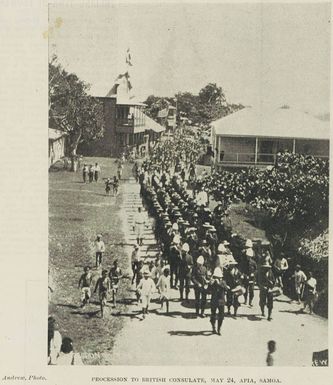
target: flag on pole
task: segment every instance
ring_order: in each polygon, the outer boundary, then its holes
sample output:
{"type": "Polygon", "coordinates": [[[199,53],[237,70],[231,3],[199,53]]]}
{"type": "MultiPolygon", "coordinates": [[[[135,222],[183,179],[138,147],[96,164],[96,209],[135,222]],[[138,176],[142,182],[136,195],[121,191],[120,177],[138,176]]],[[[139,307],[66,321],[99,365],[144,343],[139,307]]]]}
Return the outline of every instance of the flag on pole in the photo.
{"type": "Polygon", "coordinates": [[[130,50],[128,47],[126,54],[126,64],[130,66],[134,66],[133,65],[131,61],[131,57],[130,50]]]}

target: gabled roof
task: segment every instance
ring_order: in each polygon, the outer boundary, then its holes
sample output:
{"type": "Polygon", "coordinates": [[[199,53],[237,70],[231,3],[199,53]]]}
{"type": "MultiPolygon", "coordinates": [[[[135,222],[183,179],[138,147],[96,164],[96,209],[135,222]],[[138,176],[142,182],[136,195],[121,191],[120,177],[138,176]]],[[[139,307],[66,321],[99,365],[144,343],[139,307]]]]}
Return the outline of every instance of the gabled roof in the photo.
{"type": "Polygon", "coordinates": [[[320,120],[306,113],[288,107],[284,107],[272,109],[258,109],[250,107],[246,107],[211,123],[217,135],[247,136],[268,137],[291,138],[316,139],[324,139],[328,140],[330,135],[330,126],[329,122],[320,120]]]}
{"type": "Polygon", "coordinates": [[[154,131],[155,132],[161,132],[165,131],[165,127],[156,122],[148,116],[145,114],[144,113],[145,117],[145,129],[150,129],[154,131]]]}

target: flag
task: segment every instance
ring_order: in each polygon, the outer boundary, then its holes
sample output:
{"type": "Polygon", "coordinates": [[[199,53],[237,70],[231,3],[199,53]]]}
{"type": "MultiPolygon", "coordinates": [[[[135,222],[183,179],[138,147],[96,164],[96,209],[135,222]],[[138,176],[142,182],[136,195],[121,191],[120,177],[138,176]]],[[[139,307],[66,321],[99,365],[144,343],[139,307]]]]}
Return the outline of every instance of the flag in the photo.
{"type": "Polygon", "coordinates": [[[134,66],[133,65],[131,62],[131,57],[130,50],[128,47],[126,54],[126,64],[130,66],[134,66]]]}

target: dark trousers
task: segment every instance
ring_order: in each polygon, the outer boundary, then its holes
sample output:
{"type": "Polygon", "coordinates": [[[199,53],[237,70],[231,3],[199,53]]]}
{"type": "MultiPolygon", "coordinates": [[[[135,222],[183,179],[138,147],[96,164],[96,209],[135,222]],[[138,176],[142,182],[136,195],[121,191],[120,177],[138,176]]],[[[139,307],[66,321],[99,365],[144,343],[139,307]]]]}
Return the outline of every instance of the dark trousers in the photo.
{"type": "Polygon", "coordinates": [[[88,173],[87,172],[83,172],[83,182],[85,183],[87,180],[88,173]]]}
{"type": "Polygon", "coordinates": [[[185,287],[185,294],[187,300],[190,290],[190,281],[191,283],[190,277],[189,277],[185,275],[180,274],[179,281],[180,285],[179,286],[180,294],[180,298],[183,299],[184,289],[185,287]]]}
{"type": "Polygon", "coordinates": [[[207,296],[205,289],[204,289],[201,287],[195,286],[194,290],[195,296],[195,300],[196,314],[199,314],[199,311],[201,311],[201,314],[205,314],[204,313],[206,302],[206,294],[207,296]]]}
{"type": "Polygon", "coordinates": [[[273,297],[272,293],[269,293],[267,289],[260,289],[260,293],[259,304],[262,312],[263,314],[266,305],[269,311],[270,312],[271,312],[273,308],[273,297]]]}
{"type": "Polygon", "coordinates": [[[103,253],[101,252],[96,252],[96,266],[99,267],[97,266],[101,265],[102,261],[102,257],[103,253]]]}
{"type": "Polygon", "coordinates": [[[247,299],[249,298],[249,305],[252,305],[252,303],[254,296],[254,283],[247,283],[245,286],[245,290],[246,290],[244,295],[245,303],[247,303],[247,299]]]}
{"type": "Polygon", "coordinates": [[[94,177],[94,173],[93,172],[89,172],[89,181],[90,183],[93,182],[94,177]]]}
{"type": "Polygon", "coordinates": [[[94,176],[95,181],[97,182],[99,178],[99,172],[97,171],[95,171],[94,176]]]}
{"type": "Polygon", "coordinates": [[[238,298],[238,296],[234,294],[231,290],[228,290],[227,293],[227,303],[228,311],[230,311],[230,307],[233,306],[234,308],[234,309],[235,314],[237,310],[240,305],[238,298]]]}
{"type": "Polygon", "coordinates": [[[133,274],[132,281],[131,280],[132,284],[133,284],[138,274],[139,267],[139,263],[140,262],[136,261],[132,263],[132,270],[133,274]]]}
{"type": "Polygon", "coordinates": [[[176,264],[170,264],[170,286],[173,287],[177,285],[179,277],[179,266],[176,264]]]}
{"type": "Polygon", "coordinates": [[[212,303],[211,306],[211,316],[210,321],[214,329],[215,329],[216,320],[217,321],[218,326],[218,330],[220,330],[221,327],[224,319],[224,305],[220,304],[222,305],[212,303]]]}

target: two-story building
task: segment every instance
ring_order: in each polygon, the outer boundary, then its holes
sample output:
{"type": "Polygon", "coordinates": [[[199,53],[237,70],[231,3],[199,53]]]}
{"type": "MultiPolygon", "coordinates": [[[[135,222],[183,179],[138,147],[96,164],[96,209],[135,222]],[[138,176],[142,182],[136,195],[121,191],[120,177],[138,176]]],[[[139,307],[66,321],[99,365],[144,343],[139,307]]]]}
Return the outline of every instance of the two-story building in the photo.
{"type": "Polygon", "coordinates": [[[221,166],[226,167],[265,166],[274,164],[277,152],[286,150],[296,153],[311,155],[325,159],[329,159],[329,147],[330,127],[329,122],[320,120],[306,113],[285,106],[278,108],[261,110],[250,107],[246,107],[216,121],[211,124],[211,137],[212,147],[215,151],[215,162],[217,167],[221,166]]]}
{"type": "Polygon", "coordinates": [[[81,152],[87,155],[104,156],[117,156],[126,151],[130,151],[134,153],[138,156],[142,156],[148,152],[150,148],[160,137],[165,128],[150,118],[144,113],[145,105],[131,97],[128,77],[125,73],[123,77],[119,77],[114,85],[105,97],[97,97],[103,104],[105,130],[103,138],[88,145],[81,146],[81,152]]]}

